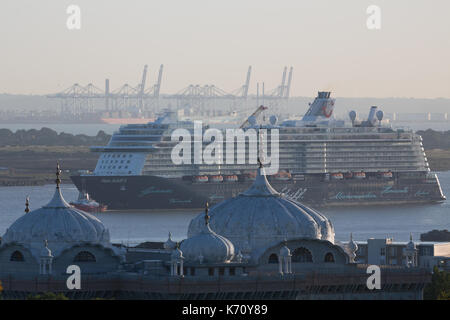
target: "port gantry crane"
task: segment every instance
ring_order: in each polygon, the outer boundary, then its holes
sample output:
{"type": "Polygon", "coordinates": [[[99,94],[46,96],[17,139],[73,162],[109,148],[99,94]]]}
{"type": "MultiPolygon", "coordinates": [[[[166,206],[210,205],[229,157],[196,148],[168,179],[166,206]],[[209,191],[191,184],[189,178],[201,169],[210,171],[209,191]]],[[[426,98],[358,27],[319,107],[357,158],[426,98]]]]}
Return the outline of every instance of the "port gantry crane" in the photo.
{"type": "Polygon", "coordinates": [[[214,85],[194,85],[192,84],[184,88],[175,94],[171,95],[166,95],[164,98],[177,100],[177,106],[182,107],[186,106],[195,107],[202,109],[206,106],[209,108],[214,108],[219,99],[228,103],[231,102],[231,106],[234,107],[241,102],[247,100],[249,89],[252,67],[249,65],[245,83],[239,88],[230,93],[214,85]]]}
{"type": "Polygon", "coordinates": [[[105,97],[102,90],[98,88],[91,83],[86,86],[82,86],[77,83],[61,92],[51,95],[47,95],[48,98],[57,98],[61,99],[61,110],[62,114],[69,115],[80,115],[84,113],[92,113],[94,108],[94,100],[105,97]]]}
{"type": "MultiPolygon", "coordinates": [[[[61,98],[62,106],[62,112],[69,115],[94,112],[94,105],[98,107],[97,101],[103,99],[105,112],[135,109],[146,112],[151,110],[155,111],[160,108],[160,97],[165,98],[169,105],[175,101],[178,108],[196,108],[205,111],[218,110],[220,115],[227,107],[234,114],[247,113],[254,97],[249,94],[252,66],[248,67],[245,82],[242,86],[230,93],[214,85],[190,85],[174,94],[160,95],[163,72],[163,65],[160,65],[157,81],[152,87],[146,89],[148,65],[145,65],[140,83],[136,86],[125,84],[115,90],[110,90],[110,80],[105,78],[105,90],[103,91],[91,84],[84,86],[76,84],[58,94],[47,95],[48,98],[61,98]]],[[[285,101],[289,98],[293,67],[291,67],[287,77],[287,67],[284,67],[281,84],[267,94],[263,92],[261,97],[258,90],[257,99],[262,98],[263,105],[266,100],[271,108],[279,106],[281,101],[285,101]]]]}
{"type": "Polygon", "coordinates": [[[144,100],[143,102],[144,97],[144,93],[146,80],[147,70],[148,66],[146,64],[144,67],[141,84],[140,83],[138,97],[139,105],[139,109],[142,111],[144,108],[144,100]]]}
{"type": "Polygon", "coordinates": [[[116,111],[134,106],[138,106],[142,110],[146,110],[150,102],[159,99],[163,69],[163,65],[160,66],[157,84],[145,90],[148,66],[145,64],[141,82],[136,86],[132,86],[127,83],[116,89],[110,92],[110,83],[109,79],[105,79],[105,90],[103,91],[90,83],[86,86],[82,86],[77,83],[59,93],[47,95],[48,98],[59,98],[62,102],[62,111],[74,114],[85,112],[93,112],[94,100],[103,99],[105,102],[105,107],[106,111],[116,111]]]}
{"type": "Polygon", "coordinates": [[[264,96],[264,99],[275,100],[289,99],[290,91],[291,83],[292,79],[293,67],[290,67],[289,74],[287,79],[287,83],[286,84],[287,67],[285,67],[283,71],[281,85],[280,85],[271,91],[270,90],[269,94],[264,96]]]}

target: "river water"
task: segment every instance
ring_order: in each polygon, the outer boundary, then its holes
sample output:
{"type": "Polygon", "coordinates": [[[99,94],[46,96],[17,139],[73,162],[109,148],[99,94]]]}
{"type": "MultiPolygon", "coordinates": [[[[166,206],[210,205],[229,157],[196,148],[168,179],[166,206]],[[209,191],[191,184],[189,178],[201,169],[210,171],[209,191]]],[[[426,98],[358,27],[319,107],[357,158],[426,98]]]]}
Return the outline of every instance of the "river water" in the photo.
{"type": "MultiPolygon", "coordinates": [[[[406,206],[394,206],[335,208],[320,209],[332,222],[335,228],[336,240],[347,241],[351,231],[355,239],[364,241],[371,237],[378,238],[390,237],[397,241],[407,241],[411,232],[415,240],[419,238],[420,234],[434,229],[450,229],[450,201],[437,204],[406,206]]],[[[181,240],[186,237],[189,221],[199,213],[199,211],[179,210],[177,211],[145,212],[110,212],[95,214],[109,229],[113,241],[128,244],[135,244],[145,241],[166,241],[169,230],[175,240],[181,240]]],[[[0,187],[0,235],[4,234],[7,228],[24,213],[26,195],[30,196],[30,206],[32,210],[45,205],[50,199],[55,189],[54,185],[36,187],[0,187]]],[[[450,196],[450,171],[438,173],[442,188],[445,195],[450,196]]],[[[62,192],[67,201],[75,200],[79,194],[74,185],[62,185],[62,192]]]]}

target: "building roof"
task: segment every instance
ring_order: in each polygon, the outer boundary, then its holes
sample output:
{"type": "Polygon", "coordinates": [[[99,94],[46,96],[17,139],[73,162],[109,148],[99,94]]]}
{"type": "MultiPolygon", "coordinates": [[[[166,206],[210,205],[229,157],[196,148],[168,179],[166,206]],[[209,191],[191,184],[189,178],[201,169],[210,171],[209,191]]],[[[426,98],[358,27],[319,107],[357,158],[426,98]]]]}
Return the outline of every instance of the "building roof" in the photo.
{"type": "Polygon", "coordinates": [[[41,253],[43,241],[48,241],[48,246],[52,253],[56,256],[65,249],[74,245],[84,243],[110,245],[110,238],[108,230],[99,219],[90,214],[75,208],[68,204],[63,197],[59,185],[59,176],[57,173],[56,188],[55,193],[48,204],[36,210],[26,213],[15,221],[7,230],[3,237],[2,244],[15,243],[22,245],[30,250],[34,256],[39,257],[41,253]]]}

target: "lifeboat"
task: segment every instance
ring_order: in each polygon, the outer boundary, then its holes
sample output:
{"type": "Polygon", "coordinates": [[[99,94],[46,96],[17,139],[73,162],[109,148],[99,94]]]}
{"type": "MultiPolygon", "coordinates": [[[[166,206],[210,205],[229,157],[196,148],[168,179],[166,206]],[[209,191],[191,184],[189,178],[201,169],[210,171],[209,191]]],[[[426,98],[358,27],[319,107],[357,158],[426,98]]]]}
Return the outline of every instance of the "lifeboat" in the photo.
{"type": "Polygon", "coordinates": [[[213,175],[215,176],[211,176],[209,180],[211,181],[209,182],[223,182],[223,176],[219,175],[213,175]]]}
{"type": "Polygon", "coordinates": [[[292,178],[290,173],[286,172],[282,172],[284,171],[280,172],[279,172],[274,175],[273,176],[274,179],[280,181],[286,181],[291,179],[292,178]]]}
{"type": "Polygon", "coordinates": [[[353,173],[352,172],[348,172],[344,174],[344,178],[347,179],[351,179],[353,177],[353,173]]]}
{"type": "Polygon", "coordinates": [[[104,212],[107,210],[107,206],[102,204],[100,204],[92,199],[90,199],[89,194],[85,192],[80,192],[77,200],[72,202],[70,202],[70,205],[80,210],[91,213],[95,213],[104,212]]]}
{"type": "Polygon", "coordinates": [[[344,177],[342,173],[331,173],[331,179],[334,180],[342,180],[344,177]]]}
{"type": "Polygon", "coordinates": [[[209,182],[208,181],[208,177],[206,176],[195,176],[194,178],[194,182],[203,183],[209,182]]]}
{"type": "Polygon", "coordinates": [[[238,180],[238,179],[237,175],[229,175],[225,176],[225,181],[228,182],[237,182],[238,180]]]}
{"type": "Polygon", "coordinates": [[[381,177],[385,179],[391,179],[393,176],[392,172],[388,171],[389,172],[383,172],[381,173],[381,177]]]}
{"type": "Polygon", "coordinates": [[[361,171],[362,172],[355,172],[354,174],[354,178],[357,179],[365,179],[366,177],[366,176],[365,172],[361,171]]]}

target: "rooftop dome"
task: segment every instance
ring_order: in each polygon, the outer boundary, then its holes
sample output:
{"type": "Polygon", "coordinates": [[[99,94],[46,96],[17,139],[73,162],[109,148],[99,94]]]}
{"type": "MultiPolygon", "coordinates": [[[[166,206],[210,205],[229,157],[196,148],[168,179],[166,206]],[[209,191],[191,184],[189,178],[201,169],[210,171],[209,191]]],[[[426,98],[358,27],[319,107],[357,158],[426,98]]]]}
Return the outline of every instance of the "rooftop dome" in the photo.
{"type": "Polygon", "coordinates": [[[234,256],[234,245],[226,238],[213,232],[209,225],[210,216],[208,214],[208,205],[205,210],[205,214],[201,217],[203,221],[200,231],[193,236],[185,240],[181,244],[181,249],[187,261],[192,262],[196,261],[202,263],[203,261],[207,263],[222,263],[230,261],[234,256]]]}
{"type": "Polygon", "coordinates": [[[57,255],[63,250],[76,244],[88,242],[88,243],[97,244],[109,245],[109,232],[100,220],[90,214],[72,207],[64,200],[59,186],[60,182],[59,176],[60,170],[58,165],[57,170],[56,189],[53,197],[49,203],[42,208],[26,213],[15,221],[7,230],[3,238],[3,244],[12,243],[18,243],[30,249],[34,255],[38,256],[41,253],[43,241],[48,241],[48,246],[53,249],[53,254],[57,255]]]}
{"type": "Polygon", "coordinates": [[[171,233],[169,232],[168,236],[168,240],[163,244],[164,249],[168,250],[172,250],[176,248],[177,243],[173,241],[171,237],[171,233]]]}
{"type": "MultiPolygon", "coordinates": [[[[235,245],[236,249],[246,253],[278,243],[285,239],[300,238],[318,239],[327,240],[334,243],[334,232],[331,222],[320,213],[280,194],[270,185],[266,178],[264,168],[260,165],[255,181],[249,189],[236,197],[226,200],[212,207],[210,214],[211,218],[211,228],[228,239],[235,245]]],[[[188,236],[192,237],[200,233],[203,227],[202,214],[191,220],[188,230],[188,236]]]]}

